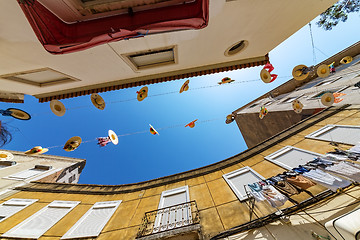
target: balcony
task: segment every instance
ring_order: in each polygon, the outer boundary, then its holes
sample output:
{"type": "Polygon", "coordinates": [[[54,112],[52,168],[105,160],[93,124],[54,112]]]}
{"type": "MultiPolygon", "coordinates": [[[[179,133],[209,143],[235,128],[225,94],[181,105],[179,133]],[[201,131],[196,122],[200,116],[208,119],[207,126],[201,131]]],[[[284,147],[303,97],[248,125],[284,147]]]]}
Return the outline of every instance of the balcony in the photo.
{"type": "Polygon", "coordinates": [[[191,201],[189,202],[183,203],[171,206],[164,208],[151,211],[146,213],[142,220],[142,223],[137,234],[136,239],[146,240],[163,238],[170,239],[173,237],[176,237],[176,239],[185,239],[190,240],[194,239],[199,239],[200,229],[200,222],[199,213],[197,207],[196,201],[191,201]]]}

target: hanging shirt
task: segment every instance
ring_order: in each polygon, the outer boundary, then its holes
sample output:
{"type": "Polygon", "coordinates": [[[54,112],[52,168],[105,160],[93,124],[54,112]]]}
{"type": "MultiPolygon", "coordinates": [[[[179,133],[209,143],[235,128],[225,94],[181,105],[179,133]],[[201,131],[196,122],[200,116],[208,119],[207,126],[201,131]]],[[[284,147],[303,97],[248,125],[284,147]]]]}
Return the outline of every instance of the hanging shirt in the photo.
{"type": "Polygon", "coordinates": [[[250,192],[256,201],[258,202],[266,200],[262,193],[261,194],[262,190],[262,186],[260,184],[256,183],[251,183],[253,184],[248,184],[249,188],[250,188],[251,192],[250,192]]]}
{"type": "Polygon", "coordinates": [[[306,178],[301,175],[296,175],[298,176],[288,177],[286,180],[292,184],[301,188],[302,189],[307,189],[312,186],[316,185],[316,183],[315,183],[310,180],[306,178]]]}
{"type": "Polygon", "coordinates": [[[322,185],[326,187],[335,192],[338,188],[342,188],[347,186],[351,184],[351,182],[347,180],[337,177],[334,176],[323,171],[319,169],[315,169],[305,173],[303,173],[304,176],[309,178],[316,182],[317,183],[322,185]]]}
{"type": "Polygon", "coordinates": [[[336,164],[332,166],[326,167],[325,170],[331,172],[347,177],[355,181],[360,182],[360,169],[353,166],[345,162],[341,162],[338,164],[336,164]]]}
{"type": "Polygon", "coordinates": [[[282,194],[278,191],[272,186],[270,185],[265,185],[267,186],[263,186],[263,188],[261,192],[266,199],[272,207],[276,208],[281,206],[289,199],[284,195],[282,194]]]}

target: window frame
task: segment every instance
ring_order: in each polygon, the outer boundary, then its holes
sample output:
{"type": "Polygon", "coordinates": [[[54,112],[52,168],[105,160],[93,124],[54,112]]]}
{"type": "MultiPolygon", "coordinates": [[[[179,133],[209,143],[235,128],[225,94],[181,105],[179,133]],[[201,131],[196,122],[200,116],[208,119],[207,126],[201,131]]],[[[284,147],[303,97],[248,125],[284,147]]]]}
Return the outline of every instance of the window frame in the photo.
{"type": "Polygon", "coordinates": [[[246,195],[242,195],[240,191],[237,188],[232,182],[231,178],[232,178],[245,173],[250,172],[254,175],[260,179],[258,180],[264,180],[265,178],[250,167],[249,166],[245,166],[245,167],[238,169],[229,173],[224,174],[223,177],[226,182],[235,194],[240,201],[243,201],[248,199],[248,196],[246,195]]]}
{"type": "MultiPolygon", "coordinates": [[[[303,149],[291,146],[286,146],[281,149],[273,153],[266,156],[265,155],[265,159],[279,166],[288,170],[290,170],[294,167],[291,167],[285,164],[274,159],[292,150],[296,150],[302,152],[308,153],[310,154],[317,155],[320,157],[326,157],[322,154],[321,154],[303,149]]],[[[301,165],[300,163],[299,165],[301,165]]]]}
{"type": "Polygon", "coordinates": [[[79,201],[70,201],[54,200],[49,204],[38,211],[26,219],[10,229],[3,234],[2,233],[1,237],[20,238],[24,238],[37,239],[41,237],[42,236],[53,227],[63,218],[71,211],[81,202],[79,201]],[[36,234],[31,235],[24,233],[20,232],[22,231],[22,227],[40,216],[49,208],[61,208],[66,209],[66,213],[60,218],[56,221],[50,226],[46,229],[42,229],[43,232],[40,232],[40,235],[34,235],[36,234]]]}
{"type": "Polygon", "coordinates": [[[3,205],[18,206],[24,206],[21,208],[19,208],[19,210],[11,214],[6,216],[2,219],[0,219],[0,223],[1,222],[14,215],[18,213],[29,206],[38,201],[40,199],[28,199],[12,198],[0,204],[0,209],[3,205]],[[16,202],[21,202],[22,199],[25,204],[16,204],[16,202]]]}
{"type": "Polygon", "coordinates": [[[123,200],[117,200],[115,201],[109,201],[97,202],[78,220],[63,236],[59,239],[70,239],[87,238],[91,238],[95,237],[95,238],[99,236],[101,232],[114,214],[118,208],[122,201],[123,200]],[[77,235],[72,235],[72,231],[73,232],[77,229],[85,222],[86,224],[87,217],[95,210],[93,209],[106,208],[110,208],[108,207],[113,207],[112,213],[107,216],[101,224],[101,225],[100,229],[96,231],[96,233],[89,235],[90,234],[81,236],[77,235]]]}
{"type": "Polygon", "coordinates": [[[333,124],[329,124],[325,126],[305,136],[305,138],[322,141],[328,142],[332,142],[349,145],[355,145],[352,143],[342,141],[330,140],[329,140],[319,137],[317,137],[318,135],[323,134],[337,127],[352,128],[356,128],[360,130],[360,125],[341,125],[333,124]]]}
{"type": "MultiPolygon", "coordinates": [[[[18,172],[10,174],[10,175],[3,177],[5,179],[20,181],[27,181],[31,179],[32,181],[34,180],[38,180],[39,178],[37,177],[44,177],[54,172],[61,170],[61,168],[53,169],[52,166],[48,166],[51,167],[50,169],[39,172],[39,173],[26,178],[14,177],[14,175],[26,172],[27,171],[34,169],[36,169],[36,166],[33,167],[19,172],[18,172]]],[[[40,169],[42,168],[37,168],[40,169]]]]}

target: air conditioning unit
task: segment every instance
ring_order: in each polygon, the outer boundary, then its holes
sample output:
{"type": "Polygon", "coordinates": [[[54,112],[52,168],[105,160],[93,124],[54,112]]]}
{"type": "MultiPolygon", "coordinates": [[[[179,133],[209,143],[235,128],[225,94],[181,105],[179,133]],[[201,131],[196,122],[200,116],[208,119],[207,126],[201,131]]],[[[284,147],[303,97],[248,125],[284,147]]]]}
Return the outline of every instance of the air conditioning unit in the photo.
{"type": "Polygon", "coordinates": [[[343,215],[325,223],[325,226],[328,231],[332,234],[335,239],[340,240],[360,240],[360,208],[343,215]]]}

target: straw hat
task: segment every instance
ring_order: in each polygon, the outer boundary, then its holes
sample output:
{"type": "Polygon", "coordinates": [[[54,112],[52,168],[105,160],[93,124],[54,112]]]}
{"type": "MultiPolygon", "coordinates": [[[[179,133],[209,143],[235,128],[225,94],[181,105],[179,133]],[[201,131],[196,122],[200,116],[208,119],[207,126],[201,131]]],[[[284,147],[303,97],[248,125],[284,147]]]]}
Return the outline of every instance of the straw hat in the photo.
{"type": "Polygon", "coordinates": [[[260,73],[261,80],[265,83],[270,83],[272,78],[270,74],[266,69],[262,69],[260,73]]]}
{"type": "Polygon", "coordinates": [[[328,92],[324,94],[323,94],[321,98],[321,103],[325,106],[329,107],[330,106],[334,103],[334,98],[335,100],[333,93],[329,92],[328,92]]]}
{"type": "Polygon", "coordinates": [[[114,131],[113,130],[109,130],[108,132],[108,136],[109,136],[111,142],[115,145],[119,144],[118,143],[118,137],[114,131]]]}
{"type": "Polygon", "coordinates": [[[151,124],[149,124],[150,126],[150,133],[154,135],[157,135],[155,134],[159,135],[159,134],[151,124]]]}
{"type": "Polygon", "coordinates": [[[236,81],[231,79],[232,78],[226,77],[222,79],[221,82],[218,82],[219,85],[229,83],[236,81]]]}
{"type": "Polygon", "coordinates": [[[189,85],[189,80],[187,80],[187,82],[186,80],[180,89],[179,93],[183,93],[181,92],[186,91],[189,89],[188,83],[189,85]]]}
{"type": "Polygon", "coordinates": [[[301,113],[303,108],[303,104],[298,100],[294,100],[292,103],[292,106],[295,112],[297,113],[301,113]]]}
{"type": "Polygon", "coordinates": [[[230,114],[228,115],[227,115],[225,123],[228,124],[232,123],[233,122],[235,118],[234,115],[230,114]]]}
{"type": "Polygon", "coordinates": [[[48,149],[46,148],[42,148],[41,146],[37,146],[35,147],[34,147],[31,149],[25,152],[25,154],[30,155],[35,155],[42,154],[48,151],[48,149]]]}
{"type": "Polygon", "coordinates": [[[352,62],[353,58],[351,56],[347,56],[343,58],[342,58],[340,62],[342,64],[347,64],[352,62]]]}
{"type": "Polygon", "coordinates": [[[137,100],[140,101],[144,100],[147,96],[148,92],[148,87],[146,86],[140,89],[140,91],[137,91],[137,100]]]}
{"type": "Polygon", "coordinates": [[[30,114],[29,114],[26,112],[22,110],[14,108],[9,108],[6,110],[11,112],[10,116],[11,116],[17,119],[22,120],[30,120],[31,118],[30,114]]]}
{"type": "Polygon", "coordinates": [[[76,136],[71,138],[65,143],[65,144],[63,148],[65,151],[69,151],[67,152],[73,151],[79,147],[82,141],[82,139],[80,137],[76,136]]]}
{"type": "Polygon", "coordinates": [[[14,157],[12,153],[4,151],[0,151],[0,160],[4,160],[9,161],[13,159],[14,157]]]}
{"type": "Polygon", "coordinates": [[[304,68],[308,68],[307,67],[306,65],[297,65],[297,66],[293,68],[292,75],[294,79],[300,81],[304,80],[308,77],[309,73],[308,71],[306,74],[302,74],[302,71],[300,71],[304,68]]]}
{"type": "Polygon", "coordinates": [[[65,113],[66,109],[63,103],[57,100],[51,100],[50,102],[50,106],[51,110],[55,115],[59,116],[63,116],[65,113]]]}
{"type": "Polygon", "coordinates": [[[327,65],[324,64],[320,65],[317,69],[317,75],[322,78],[324,78],[328,76],[329,76],[330,72],[329,67],[327,65]]]}
{"type": "Polygon", "coordinates": [[[191,128],[195,127],[195,122],[199,119],[197,119],[192,121],[186,125],[185,126],[185,127],[189,126],[191,128]]]}
{"type": "Polygon", "coordinates": [[[91,100],[94,106],[99,109],[102,110],[104,110],[105,106],[105,102],[103,98],[98,94],[97,93],[93,93],[91,96],[91,100]]]}

